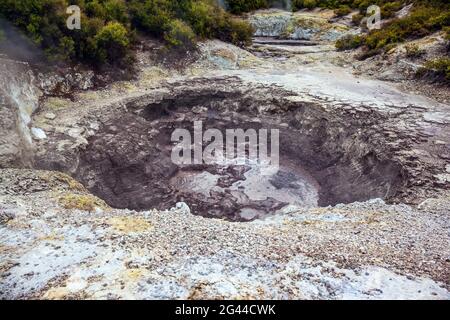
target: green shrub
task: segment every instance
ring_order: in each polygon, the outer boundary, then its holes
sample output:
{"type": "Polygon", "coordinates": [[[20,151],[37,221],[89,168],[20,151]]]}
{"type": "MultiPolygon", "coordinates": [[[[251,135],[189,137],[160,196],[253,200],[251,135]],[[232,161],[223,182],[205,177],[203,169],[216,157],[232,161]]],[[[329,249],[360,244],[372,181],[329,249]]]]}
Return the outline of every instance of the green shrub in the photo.
{"type": "Polygon", "coordinates": [[[424,6],[419,6],[414,8],[408,16],[400,19],[394,19],[388,24],[381,29],[372,31],[366,36],[365,43],[370,49],[380,49],[386,47],[387,45],[394,44],[405,41],[405,40],[419,38],[428,35],[445,27],[449,23],[448,19],[449,11],[442,11],[442,8],[438,7],[424,6]]]}
{"type": "Polygon", "coordinates": [[[315,0],[294,0],[292,3],[294,11],[295,10],[299,10],[305,8],[311,9],[317,7],[318,5],[317,1],[315,0]]]}
{"type": "MultiPolygon", "coordinates": [[[[67,16],[66,11],[70,1],[64,0],[0,0],[0,16],[22,29],[33,42],[42,47],[49,59],[56,62],[63,61],[80,61],[96,65],[110,61],[106,51],[109,47],[104,44],[107,48],[98,47],[96,38],[101,29],[110,22],[108,16],[124,20],[128,13],[123,11],[125,2],[120,0],[96,1],[85,2],[81,1],[75,1],[81,8],[81,30],[69,30],[66,25],[67,16]],[[109,14],[105,6],[110,6],[109,14]],[[122,8],[120,11],[115,8],[122,8]]],[[[125,57],[126,50],[121,50],[123,56],[114,55],[117,51],[112,48],[112,55],[117,61],[125,57]]]]}
{"type": "Polygon", "coordinates": [[[251,44],[252,38],[254,31],[252,27],[246,22],[240,19],[230,19],[228,22],[228,27],[229,31],[228,36],[224,39],[236,45],[241,46],[245,46],[251,44]]]}
{"type": "Polygon", "coordinates": [[[186,17],[196,34],[203,38],[209,38],[213,37],[216,33],[216,29],[220,26],[221,20],[225,20],[224,13],[220,14],[216,13],[215,15],[211,14],[215,10],[214,6],[209,3],[205,2],[198,1],[194,1],[189,5],[186,13],[186,17]]]}
{"type": "MultiPolygon", "coordinates": [[[[196,41],[192,35],[202,38],[217,38],[240,45],[249,44],[253,31],[248,23],[236,19],[219,7],[216,0],[0,0],[0,17],[8,20],[23,31],[30,39],[38,45],[54,60],[82,62],[94,65],[123,63],[129,56],[135,30],[166,41],[171,47],[184,46],[196,41]],[[75,3],[80,6],[82,14],[82,30],[69,30],[66,26],[67,15],[65,11],[69,4],[75,3]]],[[[417,38],[449,27],[450,6],[447,0],[413,0],[414,6],[410,15],[401,19],[394,19],[381,30],[374,30],[364,37],[352,39],[348,44],[341,40],[336,45],[342,50],[360,46],[367,46],[367,52],[380,52],[387,47],[411,38],[417,38]]],[[[381,6],[383,17],[392,17],[401,6],[410,1],[404,0],[391,1],[381,0],[292,0],[293,10],[318,7],[336,9],[338,14],[345,14],[352,8],[360,8],[360,13],[353,16],[353,22],[360,23],[368,6],[374,4],[381,6]]],[[[238,14],[261,8],[266,8],[281,0],[227,0],[230,12],[238,14]]]]}
{"type": "Polygon", "coordinates": [[[129,21],[128,9],[126,5],[125,0],[108,0],[104,2],[105,14],[106,12],[105,20],[110,21],[116,21],[121,23],[124,24],[128,23],[129,21]]]}
{"type": "MultiPolygon", "coordinates": [[[[381,9],[382,18],[392,18],[396,12],[400,10],[405,5],[413,2],[415,6],[429,6],[446,10],[448,10],[448,0],[399,0],[395,1],[385,0],[315,0],[311,1],[307,0],[292,0],[293,10],[299,10],[305,8],[309,8],[316,7],[332,9],[338,9],[344,6],[354,9],[359,9],[361,14],[365,15],[368,7],[372,5],[378,5],[381,9]]],[[[268,1],[269,5],[277,1],[268,1]]]]}
{"type": "Polygon", "coordinates": [[[195,41],[196,36],[189,25],[178,19],[176,19],[171,21],[168,25],[168,30],[164,34],[164,38],[169,46],[170,46],[182,49],[190,49],[194,47],[195,41]]]}
{"type": "Polygon", "coordinates": [[[75,57],[75,43],[73,39],[69,37],[65,36],[61,38],[59,45],[60,50],[63,55],[58,58],[64,60],[69,60],[75,57]]]}
{"type": "Polygon", "coordinates": [[[335,10],[335,14],[338,16],[345,16],[352,12],[352,10],[349,6],[345,5],[341,6],[335,10]]]}
{"type": "Polygon", "coordinates": [[[97,55],[100,62],[104,62],[106,61],[112,64],[120,63],[122,62],[122,58],[126,56],[128,46],[130,45],[127,29],[123,25],[118,22],[110,22],[100,30],[98,34],[94,37],[95,45],[97,49],[97,55]]]}
{"type": "Polygon", "coordinates": [[[365,60],[369,58],[377,55],[383,52],[379,49],[369,49],[365,48],[361,53],[356,56],[356,59],[359,60],[365,60]]]}
{"type": "Polygon", "coordinates": [[[442,79],[448,82],[450,82],[450,59],[449,57],[445,57],[426,62],[423,68],[422,68],[418,71],[418,75],[422,76],[425,75],[432,75],[439,79],[442,79]]]}
{"type": "Polygon", "coordinates": [[[406,56],[413,59],[416,58],[423,56],[425,53],[425,52],[422,48],[421,50],[417,44],[410,44],[405,46],[406,52],[406,56]]]}
{"type": "Polygon", "coordinates": [[[222,10],[218,10],[212,3],[199,1],[191,3],[186,10],[186,17],[196,34],[204,38],[211,38],[215,37],[225,41],[230,42],[236,45],[246,45],[250,44],[254,31],[250,24],[240,19],[231,17],[229,14],[222,10]],[[211,14],[211,12],[215,12],[215,14],[211,14]]]}
{"type": "Polygon", "coordinates": [[[97,0],[94,0],[91,2],[86,3],[84,13],[85,11],[86,16],[90,18],[93,17],[104,19],[107,15],[105,7],[97,0]]]}
{"type": "MultiPolygon", "coordinates": [[[[78,61],[98,66],[105,64],[114,64],[125,65],[129,58],[135,30],[166,41],[169,47],[190,47],[195,41],[195,37],[206,38],[211,38],[215,37],[238,44],[245,44],[251,42],[252,28],[245,22],[236,19],[219,7],[216,0],[30,0],[0,0],[0,18],[6,19],[25,32],[32,41],[43,48],[50,59],[57,61],[78,61]],[[66,9],[70,4],[79,4],[81,11],[81,30],[69,30],[66,26],[66,9]]],[[[256,8],[267,5],[266,0],[256,0],[252,1],[237,1],[235,5],[241,5],[243,9],[256,8]]]]}
{"type": "Polygon", "coordinates": [[[336,41],[336,48],[339,50],[349,50],[357,48],[361,46],[364,42],[364,37],[357,35],[348,35],[341,38],[336,41]]]}
{"type": "Polygon", "coordinates": [[[268,8],[270,3],[266,0],[228,0],[227,2],[230,12],[234,14],[240,14],[246,12],[252,11],[258,9],[264,8],[268,8]]]}
{"type": "Polygon", "coordinates": [[[443,29],[445,33],[445,39],[448,41],[450,41],[450,27],[446,27],[443,29]]]}
{"type": "Polygon", "coordinates": [[[157,37],[163,36],[165,31],[168,30],[169,24],[173,18],[173,14],[171,11],[170,1],[166,0],[149,0],[145,1],[139,0],[132,0],[129,5],[132,23],[137,28],[145,32],[157,37]]]}
{"type": "Polygon", "coordinates": [[[403,4],[403,2],[401,1],[395,1],[391,2],[388,2],[382,5],[381,8],[381,17],[382,19],[386,19],[394,17],[396,12],[397,12],[402,8],[403,4]]]}

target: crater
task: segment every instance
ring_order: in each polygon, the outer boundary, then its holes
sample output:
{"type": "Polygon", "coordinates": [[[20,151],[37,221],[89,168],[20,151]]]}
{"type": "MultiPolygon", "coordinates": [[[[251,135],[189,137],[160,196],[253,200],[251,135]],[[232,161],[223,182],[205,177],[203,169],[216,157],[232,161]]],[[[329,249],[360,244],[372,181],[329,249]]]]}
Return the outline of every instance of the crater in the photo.
{"type": "MultiPolygon", "coordinates": [[[[95,135],[89,138],[88,145],[78,156],[76,170],[71,174],[94,194],[105,200],[112,207],[139,210],[157,209],[164,210],[172,207],[178,202],[186,202],[193,214],[236,221],[248,221],[282,213],[293,207],[310,207],[325,206],[379,198],[390,200],[406,185],[401,165],[396,162],[386,142],[386,136],[380,133],[379,126],[385,119],[375,113],[368,115],[361,111],[341,109],[334,111],[323,106],[291,99],[288,92],[264,88],[253,89],[248,91],[208,89],[198,90],[185,89],[164,94],[159,99],[144,97],[128,100],[123,107],[111,112],[95,135]],[[195,122],[201,121],[204,130],[217,129],[225,138],[227,129],[259,130],[279,130],[279,168],[269,174],[261,174],[261,163],[248,158],[245,163],[205,163],[177,164],[171,159],[173,148],[178,142],[171,139],[175,129],[187,129],[193,136],[195,122]]],[[[249,145],[246,140],[244,148],[247,158],[249,145]]],[[[195,148],[192,141],[190,153],[195,148]]],[[[205,141],[202,150],[208,145],[205,141]]]]}

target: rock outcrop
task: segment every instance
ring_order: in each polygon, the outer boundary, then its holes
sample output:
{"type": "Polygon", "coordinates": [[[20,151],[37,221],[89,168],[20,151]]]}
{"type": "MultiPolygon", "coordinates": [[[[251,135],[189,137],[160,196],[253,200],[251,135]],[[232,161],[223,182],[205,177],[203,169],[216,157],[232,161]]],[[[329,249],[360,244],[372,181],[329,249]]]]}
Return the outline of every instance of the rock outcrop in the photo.
{"type": "Polygon", "coordinates": [[[31,119],[32,113],[38,108],[38,101],[41,93],[37,86],[34,74],[27,63],[14,61],[9,59],[0,57],[0,120],[1,124],[0,129],[0,167],[12,167],[31,166],[32,133],[31,132],[31,119]]]}
{"type": "Polygon", "coordinates": [[[306,12],[290,12],[272,9],[273,10],[260,11],[251,15],[248,20],[255,29],[255,37],[273,37],[286,39],[320,41],[334,41],[352,31],[350,28],[343,24],[329,22],[332,12],[326,11],[321,14],[313,14],[306,12]]]}

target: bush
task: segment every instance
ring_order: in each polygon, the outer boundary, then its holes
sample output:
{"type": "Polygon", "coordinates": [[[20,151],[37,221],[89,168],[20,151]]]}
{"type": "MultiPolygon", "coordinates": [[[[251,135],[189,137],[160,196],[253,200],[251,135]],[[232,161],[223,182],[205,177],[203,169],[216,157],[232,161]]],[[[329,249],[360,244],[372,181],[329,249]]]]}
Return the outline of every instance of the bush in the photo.
{"type": "Polygon", "coordinates": [[[150,0],[146,1],[138,0],[132,0],[129,5],[129,9],[133,26],[145,32],[157,37],[163,36],[164,32],[168,30],[170,21],[173,19],[173,14],[171,11],[170,1],[166,0],[150,0]]]}
{"type": "Polygon", "coordinates": [[[447,28],[444,28],[445,35],[445,39],[448,41],[450,41],[450,27],[445,27],[447,28]]]}
{"type": "Polygon", "coordinates": [[[356,59],[359,60],[365,60],[372,57],[377,55],[383,52],[379,49],[369,49],[365,48],[361,53],[356,56],[356,59]]]}
{"type": "Polygon", "coordinates": [[[266,0],[228,0],[227,2],[230,12],[234,14],[240,14],[246,12],[252,11],[258,9],[264,8],[268,8],[270,3],[266,0]]]}
{"type": "Polygon", "coordinates": [[[382,5],[381,8],[381,17],[382,19],[386,19],[394,17],[396,12],[397,12],[402,8],[403,4],[403,2],[401,1],[396,1],[392,2],[388,2],[382,5]]]}
{"type": "Polygon", "coordinates": [[[340,6],[336,11],[335,9],[335,14],[338,16],[345,16],[352,12],[352,9],[348,6],[346,5],[342,5],[344,6],[340,6]]]}
{"type": "Polygon", "coordinates": [[[442,79],[447,82],[450,83],[450,58],[446,57],[445,58],[441,58],[426,62],[423,68],[422,68],[418,71],[418,75],[422,76],[425,75],[432,75],[436,78],[438,79],[442,79]]]}
{"type": "Polygon", "coordinates": [[[169,46],[175,47],[181,49],[190,49],[194,47],[195,41],[195,35],[190,26],[184,22],[178,19],[176,19],[171,21],[168,25],[168,30],[164,33],[164,38],[169,46]]]}
{"type": "Polygon", "coordinates": [[[59,198],[59,204],[66,209],[75,209],[83,211],[87,211],[92,212],[96,210],[96,208],[107,209],[108,207],[105,202],[92,195],[67,194],[59,198]]]}
{"type": "Polygon", "coordinates": [[[108,0],[102,5],[104,6],[105,14],[104,19],[108,21],[115,21],[119,22],[123,24],[127,24],[129,21],[128,9],[125,3],[125,0],[108,0]]]}
{"type": "MultiPolygon", "coordinates": [[[[69,1],[65,0],[0,0],[0,16],[22,29],[33,42],[42,47],[49,59],[56,62],[79,61],[94,65],[98,65],[112,61],[119,61],[125,58],[129,42],[124,47],[120,40],[117,46],[113,43],[114,37],[108,40],[113,41],[108,44],[107,33],[109,27],[104,30],[102,34],[98,35],[101,30],[111,22],[115,22],[116,19],[125,22],[129,18],[124,0],[91,1],[86,3],[80,0],[75,2],[81,7],[81,30],[69,30],[66,25],[67,14],[66,9],[69,5],[69,1]]],[[[120,24],[121,32],[128,31],[126,25],[120,24]]],[[[120,27],[116,25],[116,32],[120,27]]]]}
{"type": "Polygon", "coordinates": [[[316,0],[295,0],[292,2],[293,8],[293,10],[299,10],[304,8],[308,8],[310,9],[314,8],[319,5],[318,4],[316,0]]]}
{"type": "Polygon", "coordinates": [[[65,60],[69,60],[75,57],[75,43],[73,39],[69,37],[65,36],[63,37],[62,37],[59,44],[59,48],[61,52],[61,55],[57,58],[60,59],[65,60]]]}
{"type": "MultiPolygon", "coordinates": [[[[0,17],[8,20],[23,31],[33,41],[40,46],[54,60],[82,62],[97,66],[104,64],[116,64],[125,65],[132,45],[134,30],[165,40],[171,47],[188,46],[195,41],[193,34],[201,38],[217,38],[240,45],[250,44],[253,30],[246,22],[236,19],[219,7],[216,0],[78,0],[74,1],[64,0],[0,0],[0,17]],[[82,30],[69,30],[66,26],[67,15],[65,11],[70,3],[76,3],[81,7],[82,17],[82,30]]],[[[342,50],[365,45],[370,52],[381,52],[383,48],[403,41],[409,38],[417,38],[448,27],[450,18],[450,6],[447,0],[414,0],[415,5],[410,15],[401,19],[394,19],[381,30],[373,30],[367,36],[352,39],[348,44],[341,40],[335,45],[342,50]]],[[[338,14],[345,14],[352,8],[360,8],[360,13],[353,16],[353,21],[358,24],[365,14],[366,8],[373,3],[382,7],[382,15],[391,17],[407,0],[392,1],[380,0],[292,0],[293,9],[320,7],[336,9],[338,14]]],[[[275,3],[288,3],[284,0],[227,0],[231,13],[240,13],[267,7],[275,3]]]]}
{"type": "Polygon", "coordinates": [[[409,38],[416,38],[425,36],[442,28],[445,21],[441,16],[441,10],[430,7],[420,7],[411,12],[410,16],[400,19],[394,19],[392,22],[382,29],[372,31],[367,37],[366,44],[372,49],[385,47],[388,44],[401,42],[409,38]]]}
{"type": "Polygon", "coordinates": [[[229,31],[227,37],[226,35],[225,40],[230,42],[238,46],[245,46],[251,44],[252,38],[254,32],[253,28],[249,24],[244,21],[240,19],[229,19],[227,27],[229,31]]]}
{"type": "MultiPolygon", "coordinates": [[[[190,47],[195,41],[195,37],[206,38],[217,37],[225,41],[230,41],[237,44],[246,44],[251,41],[252,31],[250,26],[246,22],[234,19],[231,15],[218,6],[216,0],[78,0],[74,1],[64,0],[0,0],[0,18],[6,19],[25,32],[30,39],[43,48],[49,58],[56,61],[79,61],[96,66],[100,66],[104,64],[127,65],[134,34],[136,30],[166,41],[169,47],[190,47]],[[69,2],[79,5],[82,13],[81,22],[82,26],[81,30],[68,30],[66,23],[67,16],[66,12],[69,2]]],[[[245,10],[252,7],[256,8],[267,5],[266,0],[234,2],[243,6],[245,10]]]]}
{"type": "Polygon", "coordinates": [[[349,50],[354,49],[359,47],[364,44],[364,39],[362,36],[356,35],[348,35],[341,38],[336,41],[336,48],[341,51],[342,50],[349,50]]]}
{"type": "Polygon", "coordinates": [[[213,4],[205,2],[192,2],[186,12],[186,17],[196,34],[204,38],[211,38],[215,37],[228,42],[241,46],[250,44],[253,34],[253,29],[250,24],[240,19],[231,17],[229,14],[222,10],[217,10],[213,4]],[[211,12],[215,12],[215,14],[211,14],[211,12]]]}
{"type": "Polygon", "coordinates": [[[419,46],[415,44],[410,44],[405,46],[406,52],[406,56],[413,59],[416,58],[423,56],[425,53],[425,51],[419,48],[419,46]]]}
{"type": "Polygon", "coordinates": [[[209,38],[213,37],[216,33],[216,29],[220,25],[220,21],[225,19],[224,14],[226,13],[218,14],[216,13],[215,15],[211,14],[215,10],[214,6],[206,2],[193,2],[189,5],[186,13],[186,17],[196,34],[203,38],[209,38]]]}
{"type": "Polygon", "coordinates": [[[126,55],[128,47],[130,43],[128,36],[128,31],[123,25],[118,22],[112,22],[104,26],[95,37],[94,40],[95,44],[94,45],[97,49],[97,56],[99,61],[102,62],[106,61],[112,64],[120,64],[122,60],[126,55]]]}

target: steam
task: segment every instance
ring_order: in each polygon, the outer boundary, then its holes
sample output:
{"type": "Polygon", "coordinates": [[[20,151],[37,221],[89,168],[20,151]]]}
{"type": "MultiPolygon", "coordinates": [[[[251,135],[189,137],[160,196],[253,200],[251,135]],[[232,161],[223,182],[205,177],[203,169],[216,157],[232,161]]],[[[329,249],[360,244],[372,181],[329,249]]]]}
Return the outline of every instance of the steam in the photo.
{"type": "Polygon", "coordinates": [[[292,1],[290,0],[286,0],[286,8],[284,8],[288,11],[292,11],[293,7],[292,9],[292,1]]]}
{"type": "Polygon", "coordinates": [[[28,62],[34,64],[43,63],[47,62],[45,56],[42,50],[22,33],[22,32],[5,20],[0,18],[0,32],[2,36],[0,40],[0,55],[5,55],[14,60],[28,62]]]}

